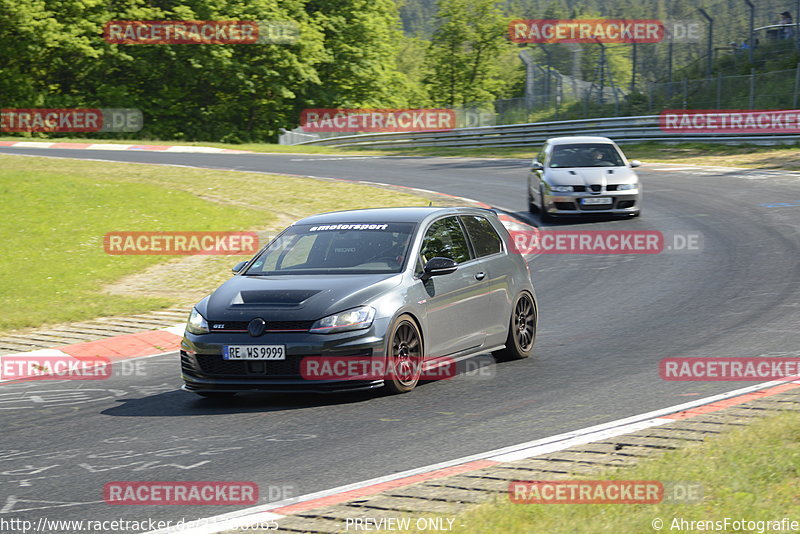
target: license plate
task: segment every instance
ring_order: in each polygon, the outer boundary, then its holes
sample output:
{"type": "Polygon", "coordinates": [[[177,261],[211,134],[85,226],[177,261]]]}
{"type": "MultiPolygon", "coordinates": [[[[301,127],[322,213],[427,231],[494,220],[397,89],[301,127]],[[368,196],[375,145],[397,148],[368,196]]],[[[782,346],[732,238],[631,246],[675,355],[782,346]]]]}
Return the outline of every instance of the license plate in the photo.
{"type": "Polygon", "coordinates": [[[580,202],[584,205],[599,205],[612,204],[613,200],[612,198],[604,197],[598,198],[582,198],[580,202]]]}
{"type": "Polygon", "coordinates": [[[232,346],[223,346],[223,360],[285,360],[286,356],[285,345],[234,345],[232,346]]]}

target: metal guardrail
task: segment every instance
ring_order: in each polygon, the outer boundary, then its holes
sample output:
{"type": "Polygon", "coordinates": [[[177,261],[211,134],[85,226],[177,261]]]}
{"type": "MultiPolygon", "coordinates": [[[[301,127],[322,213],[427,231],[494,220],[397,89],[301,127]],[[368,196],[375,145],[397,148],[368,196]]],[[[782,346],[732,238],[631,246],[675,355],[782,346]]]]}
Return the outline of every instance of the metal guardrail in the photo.
{"type": "Polygon", "coordinates": [[[377,148],[388,147],[414,148],[425,147],[522,147],[540,144],[549,138],[561,136],[586,135],[609,137],[618,143],[661,142],[667,143],[694,142],[733,144],[778,144],[798,142],[800,134],[768,133],[743,135],[720,133],[714,134],[702,133],[694,134],[665,132],[660,128],[659,115],[548,122],[455,129],[446,131],[407,132],[349,135],[301,142],[300,145],[319,145],[337,147],[377,148]]]}

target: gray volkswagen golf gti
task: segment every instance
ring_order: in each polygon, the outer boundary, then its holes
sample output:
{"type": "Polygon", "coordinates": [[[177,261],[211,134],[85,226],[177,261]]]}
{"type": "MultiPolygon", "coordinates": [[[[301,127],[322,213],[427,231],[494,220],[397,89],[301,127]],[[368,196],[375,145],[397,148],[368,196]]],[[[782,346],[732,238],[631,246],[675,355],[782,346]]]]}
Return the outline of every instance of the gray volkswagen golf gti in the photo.
{"type": "Polygon", "coordinates": [[[522,255],[516,253],[509,235],[493,211],[474,208],[417,207],[356,210],[323,214],[303,219],[288,227],[250,260],[234,266],[235,275],[192,309],[181,346],[183,389],[210,397],[231,395],[243,391],[277,391],[328,392],[383,387],[394,393],[408,392],[436,370],[480,353],[493,352],[498,359],[524,359],[532,353],[537,328],[538,310],[529,268],[522,255]]]}

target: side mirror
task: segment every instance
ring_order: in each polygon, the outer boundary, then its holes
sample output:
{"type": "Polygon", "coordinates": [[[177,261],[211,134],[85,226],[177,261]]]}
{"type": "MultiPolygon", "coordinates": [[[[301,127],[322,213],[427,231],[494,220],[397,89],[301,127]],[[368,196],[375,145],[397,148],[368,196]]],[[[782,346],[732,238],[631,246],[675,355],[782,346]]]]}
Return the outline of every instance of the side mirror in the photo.
{"type": "Polygon", "coordinates": [[[439,257],[434,257],[427,262],[424,267],[422,279],[425,280],[434,276],[438,276],[450,274],[456,271],[458,267],[457,263],[453,260],[449,258],[439,257]]]}
{"type": "Polygon", "coordinates": [[[544,168],[543,164],[537,161],[533,161],[531,165],[531,170],[536,171],[540,171],[544,169],[544,168]]]}
{"type": "Polygon", "coordinates": [[[631,168],[640,167],[642,164],[642,162],[638,160],[631,160],[630,159],[629,164],[631,168]]]}
{"type": "Polygon", "coordinates": [[[248,262],[247,261],[243,261],[238,263],[232,268],[232,272],[235,273],[239,273],[244,267],[248,262]]]}

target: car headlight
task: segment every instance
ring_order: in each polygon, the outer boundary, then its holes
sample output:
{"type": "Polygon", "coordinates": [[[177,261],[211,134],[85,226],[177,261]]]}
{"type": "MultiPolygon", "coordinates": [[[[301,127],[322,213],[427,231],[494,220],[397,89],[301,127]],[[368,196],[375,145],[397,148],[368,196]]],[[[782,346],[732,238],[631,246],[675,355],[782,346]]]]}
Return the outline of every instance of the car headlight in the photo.
{"type": "Polygon", "coordinates": [[[205,318],[198,312],[196,308],[193,308],[189,318],[185,329],[189,332],[195,334],[202,334],[209,333],[209,329],[208,324],[205,318]]]}
{"type": "Polygon", "coordinates": [[[368,306],[362,306],[325,317],[316,321],[310,330],[313,333],[336,333],[346,331],[362,329],[370,327],[374,319],[375,313],[375,309],[368,306]]]}
{"type": "Polygon", "coordinates": [[[573,186],[569,185],[551,185],[549,189],[553,192],[573,192],[573,186]]]}
{"type": "Polygon", "coordinates": [[[638,183],[633,183],[631,184],[621,184],[617,186],[617,190],[619,191],[630,190],[636,189],[638,187],[638,183]]]}

